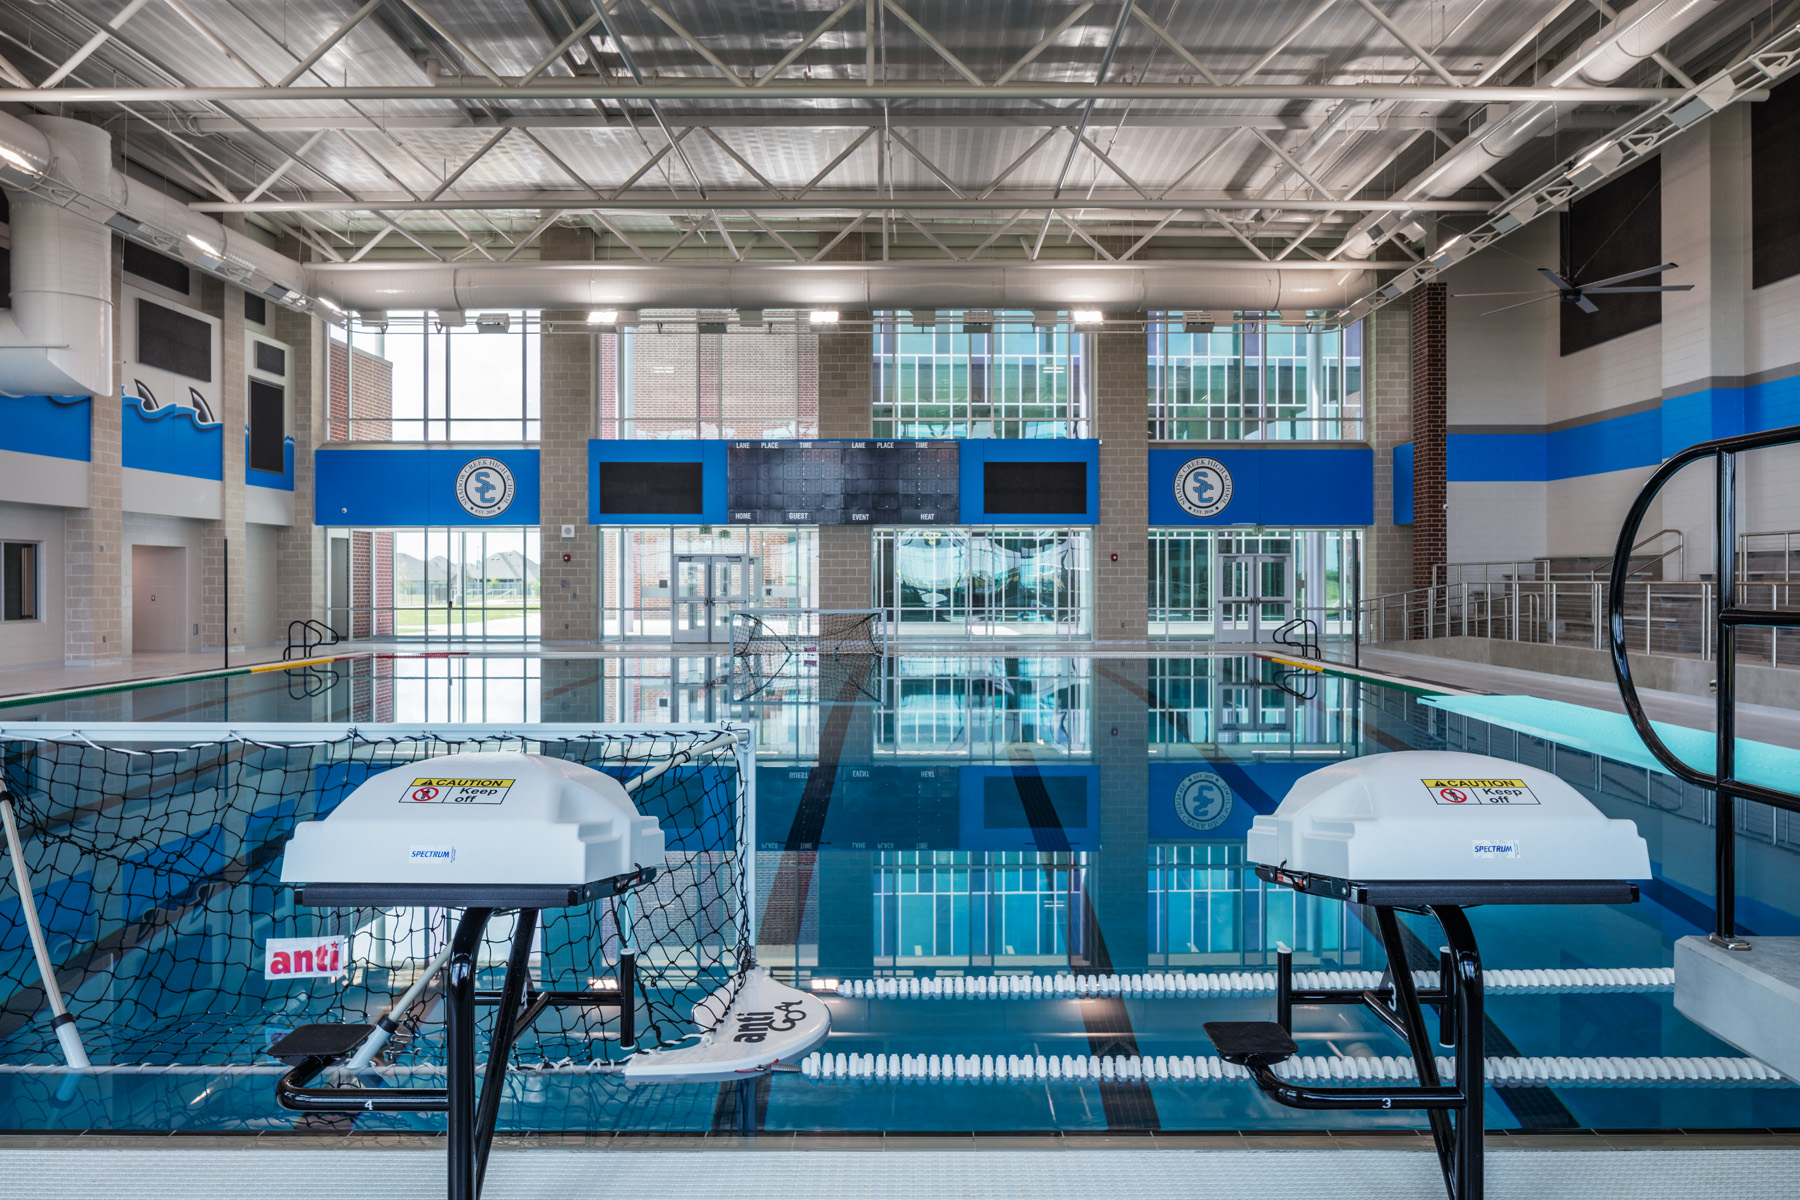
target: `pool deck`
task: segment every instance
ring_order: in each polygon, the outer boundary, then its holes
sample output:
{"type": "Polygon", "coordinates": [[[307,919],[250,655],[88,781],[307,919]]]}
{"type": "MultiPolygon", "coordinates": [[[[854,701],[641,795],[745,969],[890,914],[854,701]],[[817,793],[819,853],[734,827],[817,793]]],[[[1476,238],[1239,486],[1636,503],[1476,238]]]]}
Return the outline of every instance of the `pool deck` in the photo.
{"type": "MultiPolygon", "coordinates": [[[[1319,1134],[1293,1137],[1245,1135],[833,1137],[802,1134],[754,1138],[659,1138],[558,1136],[498,1139],[484,1195],[490,1200],[572,1195],[697,1198],[749,1193],[813,1200],[991,1200],[996,1197],[1129,1196],[1136,1200],[1241,1200],[1245,1197],[1331,1196],[1334,1200],[1410,1200],[1443,1195],[1441,1177],[1425,1136],[1319,1134]]],[[[120,1179],[131,1179],[133,1197],[257,1196],[274,1200],[339,1200],[347,1194],[424,1200],[444,1194],[441,1141],[431,1138],[264,1136],[117,1137],[0,1136],[0,1196],[117,1200],[120,1179]]],[[[1592,1197],[1681,1200],[1728,1195],[1735,1200],[1784,1200],[1800,1193],[1800,1135],[1772,1133],[1615,1135],[1493,1135],[1488,1139],[1487,1193],[1496,1200],[1592,1197]]]]}

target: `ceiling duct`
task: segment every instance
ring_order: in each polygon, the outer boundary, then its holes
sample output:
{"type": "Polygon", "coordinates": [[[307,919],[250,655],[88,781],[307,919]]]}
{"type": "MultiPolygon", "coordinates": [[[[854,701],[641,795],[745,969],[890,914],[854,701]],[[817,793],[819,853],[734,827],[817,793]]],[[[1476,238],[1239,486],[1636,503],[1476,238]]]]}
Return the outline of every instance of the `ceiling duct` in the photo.
{"type": "MultiPolygon", "coordinates": [[[[1702,18],[1716,11],[1723,0],[1640,0],[1580,46],[1575,54],[1542,83],[1554,87],[1606,86],[1613,83],[1702,18]]],[[[1537,101],[1514,106],[1504,115],[1486,123],[1395,193],[1395,198],[1418,201],[1451,197],[1538,136],[1552,131],[1560,117],[1577,107],[1568,101],[1537,101]]],[[[1391,213],[1368,216],[1353,228],[1339,248],[1338,259],[1367,259],[1387,233],[1403,229],[1410,224],[1410,214],[1391,213]]]]}
{"type": "Polygon", "coordinates": [[[1080,263],[945,263],[715,264],[556,263],[550,271],[512,264],[368,263],[307,265],[314,289],[327,291],[348,307],[466,310],[535,309],[613,310],[618,309],[910,310],[1096,309],[1114,313],[1172,310],[1338,309],[1375,286],[1375,271],[1360,265],[1313,263],[1310,269],[1237,260],[1156,264],[1080,263]]]}
{"type": "Polygon", "coordinates": [[[22,119],[0,112],[0,183],[11,205],[12,310],[0,310],[0,394],[110,395],[114,392],[110,239],[114,232],[217,277],[301,311],[316,311],[299,263],[140,182],[130,181],[112,166],[112,137],[102,128],[72,119],[34,115],[22,119]]]}
{"type": "MultiPolygon", "coordinates": [[[[113,306],[109,229],[43,197],[37,191],[10,188],[12,310],[0,313],[0,392],[9,395],[109,395],[113,393],[113,306]]],[[[49,186],[71,188],[99,198],[112,196],[115,187],[110,136],[99,127],[63,118],[34,116],[6,131],[0,156],[14,172],[32,174],[49,186]]]]}

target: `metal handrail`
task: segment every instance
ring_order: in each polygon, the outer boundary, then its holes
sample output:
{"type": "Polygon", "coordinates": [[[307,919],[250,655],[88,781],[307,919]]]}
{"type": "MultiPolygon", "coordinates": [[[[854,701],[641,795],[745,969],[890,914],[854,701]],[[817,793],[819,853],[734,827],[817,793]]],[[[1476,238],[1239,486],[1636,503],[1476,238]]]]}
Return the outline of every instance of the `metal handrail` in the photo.
{"type": "Polygon", "coordinates": [[[1736,457],[1745,451],[1800,443],[1800,425],[1699,443],[1676,454],[1654,472],[1632,503],[1621,529],[1610,581],[1607,628],[1609,652],[1625,710],[1646,747],[1671,774],[1686,782],[1713,790],[1715,797],[1715,942],[1733,949],[1750,949],[1735,933],[1735,801],[1739,796],[1792,812],[1800,812],[1800,795],[1741,780],[1736,774],[1736,640],[1739,627],[1764,627],[1778,638],[1780,629],[1800,629],[1800,612],[1745,608],[1738,603],[1738,581],[1733,558],[1740,543],[1737,534],[1736,457]],[[1629,564],[1628,551],[1637,530],[1662,487],[1684,467],[1710,457],[1715,465],[1714,529],[1718,602],[1711,619],[1716,658],[1715,760],[1710,774],[1686,763],[1667,747],[1646,714],[1631,674],[1626,636],[1624,606],[1629,564]]]}
{"type": "MultiPolygon", "coordinates": [[[[1481,583],[1577,581],[1595,581],[1610,572],[1611,558],[1585,571],[1554,572],[1548,568],[1559,558],[1580,558],[1580,555],[1546,556],[1526,559],[1457,563],[1438,563],[1433,566],[1433,586],[1453,586],[1466,583],[1481,583]],[[1507,568],[1498,579],[1492,577],[1492,568],[1507,568]],[[1468,574],[1479,567],[1481,578],[1469,578],[1468,574]],[[1453,568],[1457,577],[1453,582],[1450,577],[1453,568]]],[[[1632,572],[1637,574],[1663,561],[1672,554],[1678,556],[1677,576],[1686,579],[1683,530],[1673,528],[1664,528],[1643,538],[1631,548],[1632,554],[1662,537],[1673,534],[1677,539],[1675,545],[1648,560],[1632,572]]],[[[1769,534],[1745,536],[1774,536],[1769,534]]]]}

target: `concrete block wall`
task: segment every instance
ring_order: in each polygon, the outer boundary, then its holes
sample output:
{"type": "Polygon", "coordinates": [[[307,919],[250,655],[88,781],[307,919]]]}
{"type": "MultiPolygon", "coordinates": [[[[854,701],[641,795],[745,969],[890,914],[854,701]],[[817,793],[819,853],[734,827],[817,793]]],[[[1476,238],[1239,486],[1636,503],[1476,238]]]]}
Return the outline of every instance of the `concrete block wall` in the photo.
{"type": "MultiPolygon", "coordinates": [[[[873,364],[869,333],[870,311],[842,311],[838,328],[821,330],[816,336],[818,436],[822,438],[867,438],[872,430],[873,364]]],[[[871,530],[856,526],[820,526],[818,533],[818,607],[829,609],[866,609],[883,603],[873,596],[871,530]]]]}
{"type": "Polygon", "coordinates": [[[265,594],[272,590],[273,579],[248,579],[248,541],[245,519],[246,498],[244,430],[248,428],[245,329],[242,291],[195,272],[200,287],[201,309],[221,320],[221,370],[219,419],[224,426],[221,519],[207,523],[202,552],[206,581],[199,608],[201,649],[243,649],[247,597],[252,590],[265,594]]]}
{"type": "MultiPolygon", "coordinates": [[[[115,361],[113,395],[92,398],[89,508],[66,510],[61,569],[65,579],[64,660],[71,664],[96,664],[120,661],[126,656],[125,641],[129,622],[123,610],[125,549],[123,542],[122,411],[115,397],[122,394],[121,364],[115,361]]],[[[122,291],[122,245],[115,238],[111,252],[111,289],[115,297],[122,291]]],[[[47,573],[55,568],[48,561],[44,566],[47,573]]],[[[116,339],[118,314],[114,313],[116,339]]]]}
{"type": "MultiPolygon", "coordinates": [[[[540,317],[546,329],[558,321],[573,327],[571,332],[545,333],[540,339],[540,388],[541,434],[540,459],[541,637],[546,642],[592,642],[600,635],[598,539],[588,520],[587,441],[596,434],[597,356],[599,336],[584,329],[586,313],[546,311],[540,317]],[[561,528],[573,525],[575,537],[564,539],[561,528]]],[[[554,226],[541,240],[541,254],[545,259],[586,260],[594,258],[594,240],[590,230],[554,226]]]]}
{"type": "Polygon", "coordinates": [[[1392,594],[1409,589],[1412,577],[1412,527],[1393,524],[1393,447],[1412,441],[1411,406],[1411,303],[1403,300],[1387,305],[1368,318],[1365,326],[1363,375],[1364,407],[1374,453],[1374,522],[1365,553],[1364,597],[1392,594]]]}
{"type": "Polygon", "coordinates": [[[288,385],[289,431],[294,440],[294,523],[278,531],[275,561],[276,622],[283,639],[288,621],[306,618],[325,619],[328,596],[326,589],[327,561],[323,530],[315,524],[315,470],[313,453],[326,432],[324,418],[325,328],[316,317],[269,305],[272,335],[292,348],[288,385]]]}
{"type": "Polygon", "coordinates": [[[1148,582],[1148,366],[1142,313],[1107,314],[1125,326],[1115,331],[1110,328],[1094,335],[1094,432],[1099,439],[1100,519],[1093,536],[1093,636],[1096,641],[1142,641],[1147,638],[1148,582]]]}

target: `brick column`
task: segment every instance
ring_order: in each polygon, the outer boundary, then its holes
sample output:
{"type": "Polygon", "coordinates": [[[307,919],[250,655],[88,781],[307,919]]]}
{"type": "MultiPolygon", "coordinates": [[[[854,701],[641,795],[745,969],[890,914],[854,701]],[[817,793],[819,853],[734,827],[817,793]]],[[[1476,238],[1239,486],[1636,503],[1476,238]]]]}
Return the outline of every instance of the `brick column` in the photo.
{"type": "Polygon", "coordinates": [[[1412,587],[1431,586],[1434,566],[1445,561],[1447,550],[1446,481],[1447,359],[1446,344],[1447,284],[1436,282],[1422,285],[1412,292],[1411,335],[1411,421],[1414,450],[1414,503],[1412,587]]]}
{"type": "Polygon", "coordinates": [[[242,292],[211,277],[195,273],[200,283],[200,308],[221,320],[221,379],[217,382],[218,410],[215,414],[223,426],[221,519],[208,522],[203,539],[204,580],[199,605],[202,649],[217,650],[228,645],[234,652],[243,649],[247,594],[246,469],[247,383],[242,292]]]}
{"type": "Polygon", "coordinates": [[[1147,637],[1148,578],[1149,564],[1147,527],[1148,381],[1147,345],[1140,312],[1108,316],[1129,323],[1129,330],[1111,330],[1094,335],[1095,361],[1093,368],[1094,432],[1099,439],[1100,511],[1094,539],[1092,635],[1096,641],[1144,641],[1147,637]]]}
{"type": "MultiPolygon", "coordinates": [[[[127,654],[123,576],[125,556],[122,503],[122,425],[120,364],[115,363],[112,394],[91,398],[91,458],[89,476],[89,508],[67,511],[64,528],[65,660],[71,664],[95,664],[122,660],[127,654]]],[[[117,297],[122,286],[122,248],[115,239],[111,254],[111,291],[117,297]]],[[[117,308],[114,312],[114,346],[119,345],[117,308]]]]}
{"type": "Polygon", "coordinates": [[[276,579],[278,634],[284,636],[288,622],[301,618],[327,619],[327,563],[323,530],[315,524],[315,474],[314,451],[324,438],[324,404],[325,329],[316,317],[271,304],[272,333],[292,348],[288,393],[289,431],[294,440],[294,523],[278,533],[276,579]]]}
{"type": "MultiPolygon", "coordinates": [[[[540,390],[541,424],[540,456],[541,640],[545,642],[593,642],[599,640],[598,539],[588,520],[587,442],[595,433],[597,335],[585,329],[586,311],[545,311],[541,318],[546,327],[560,321],[571,331],[544,334],[540,340],[540,390]],[[561,533],[563,525],[574,526],[575,536],[566,540],[561,533]]],[[[589,230],[554,226],[539,241],[543,260],[592,260],[595,242],[589,230]]]]}
{"type": "Polygon", "coordinates": [[[1412,440],[1410,305],[1403,300],[1383,307],[1364,321],[1363,404],[1367,433],[1374,452],[1374,521],[1366,548],[1362,592],[1363,599],[1406,591],[1412,586],[1413,526],[1393,525],[1393,449],[1412,440]]]}
{"type": "MultiPolygon", "coordinates": [[[[869,438],[872,427],[873,346],[869,323],[873,314],[866,311],[840,312],[841,329],[821,329],[817,337],[817,396],[820,438],[869,438]]],[[[866,609],[872,606],[871,560],[871,536],[868,528],[855,526],[820,526],[818,532],[818,604],[824,609],[866,609]]]]}

